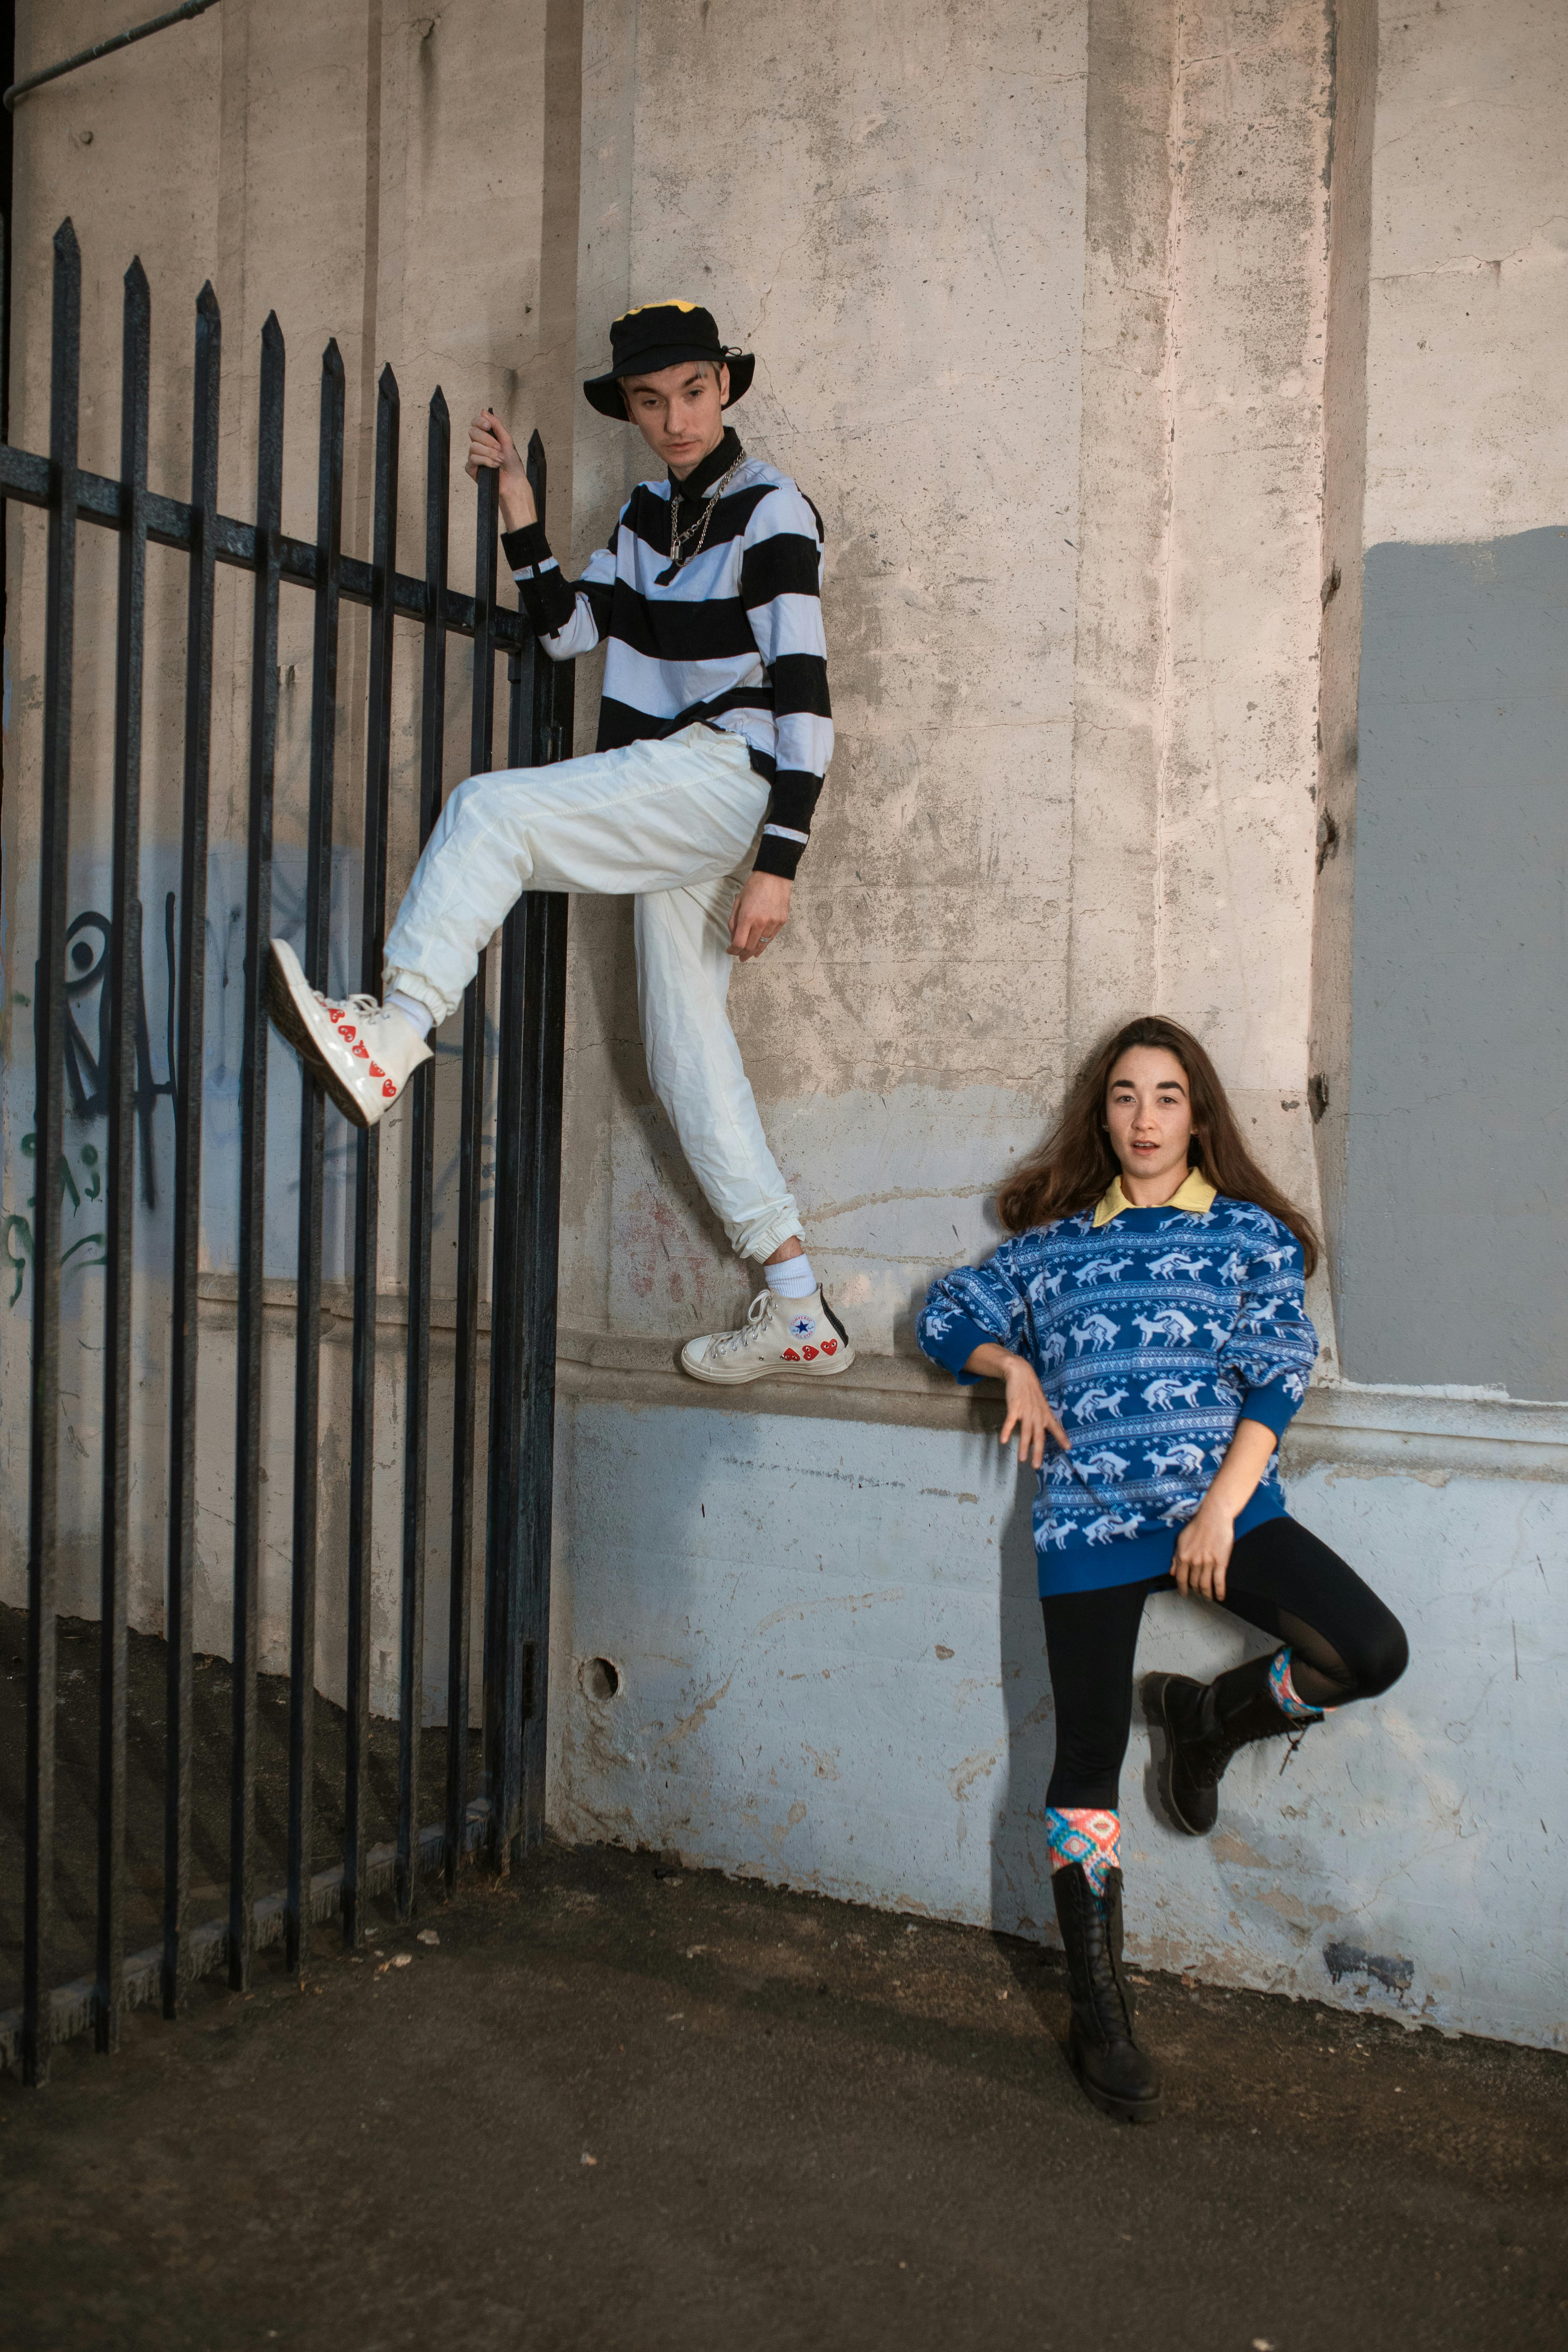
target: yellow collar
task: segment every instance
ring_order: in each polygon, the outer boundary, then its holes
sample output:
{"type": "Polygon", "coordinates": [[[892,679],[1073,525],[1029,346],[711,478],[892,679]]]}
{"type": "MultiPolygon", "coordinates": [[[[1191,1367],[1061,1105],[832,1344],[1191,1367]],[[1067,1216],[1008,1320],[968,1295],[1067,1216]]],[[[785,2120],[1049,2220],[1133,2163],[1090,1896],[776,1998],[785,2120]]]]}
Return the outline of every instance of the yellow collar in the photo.
{"type": "MultiPolygon", "coordinates": [[[[1204,1214],[1211,1208],[1217,1192],[1197,1169],[1190,1169],[1181,1186],[1169,1202],[1162,1205],[1196,1214],[1204,1214]]],[[[1092,1228],[1097,1231],[1113,1220],[1122,1212],[1134,1206],[1124,1195],[1118,1174],[1096,1206],[1092,1228]]]]}

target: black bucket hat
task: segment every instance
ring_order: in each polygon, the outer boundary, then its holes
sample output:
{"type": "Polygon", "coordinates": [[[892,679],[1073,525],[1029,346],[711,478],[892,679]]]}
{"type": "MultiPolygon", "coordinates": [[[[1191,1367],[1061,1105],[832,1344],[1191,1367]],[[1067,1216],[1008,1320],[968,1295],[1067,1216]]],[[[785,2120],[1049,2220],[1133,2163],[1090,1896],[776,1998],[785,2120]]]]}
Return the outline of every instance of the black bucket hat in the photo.
{"type": "Polygon", "coordinates": [[[713,315],[704,308],[678,299],[633,308],[611,323],[612,363],[608,372],[584,383],[584,396],[600,414],[626,422],[626,414],[618,379],[627,375],[648,373],[697,359],[729,364],[730,373],[729,406],[742,397],[752,381],[755,355],[732,350],[721,344],[713,315]]]}

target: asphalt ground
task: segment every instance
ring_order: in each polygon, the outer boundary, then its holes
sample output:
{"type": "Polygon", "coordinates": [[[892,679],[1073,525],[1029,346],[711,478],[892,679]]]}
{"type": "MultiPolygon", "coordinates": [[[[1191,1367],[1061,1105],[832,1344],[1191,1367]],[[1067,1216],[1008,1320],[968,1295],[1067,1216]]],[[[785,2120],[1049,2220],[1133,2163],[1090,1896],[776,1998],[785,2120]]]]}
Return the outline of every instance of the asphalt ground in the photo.
{"type": "Polygon", "coordinates": [[[1061,1961],[1021,1942],[661,1866],[648,1854],[550,1847],[509,1883],[467,1877],[457,1898],[399,1928],[384,1907],[371,1950],[353,1958],[321,1928],[302,1991],[266,1960],[247,1998],[204,1987],[180,2024],[133,2012],[117,2058],[62,2048],[47,2090],[0,2083],[0,2340],[9,2352],[219,2352],[277,2346],[355,2352],[820,2347],[1291,2352],[1568,2345],[1568,2059],[1155,1976],[1141,1989],[1143,2035],[1167,2070],[1167,2120],[1136,2130],[1091,2111],[1066,2071],[1061,1961]]]}

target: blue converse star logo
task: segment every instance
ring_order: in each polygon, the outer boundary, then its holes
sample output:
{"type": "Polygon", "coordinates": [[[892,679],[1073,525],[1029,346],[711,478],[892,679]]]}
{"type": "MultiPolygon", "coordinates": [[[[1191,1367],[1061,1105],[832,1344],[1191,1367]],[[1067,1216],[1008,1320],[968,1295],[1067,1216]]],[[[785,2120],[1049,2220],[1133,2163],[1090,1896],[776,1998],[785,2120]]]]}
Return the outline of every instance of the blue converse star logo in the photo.
{"type": "Polygon", "coordinates": [[[809,1338],[816,1331],[816,1318],[806,1316],[798,1316],[791,1319],[789,1328],[791,1335],[798,1339],[809,1338]]]}

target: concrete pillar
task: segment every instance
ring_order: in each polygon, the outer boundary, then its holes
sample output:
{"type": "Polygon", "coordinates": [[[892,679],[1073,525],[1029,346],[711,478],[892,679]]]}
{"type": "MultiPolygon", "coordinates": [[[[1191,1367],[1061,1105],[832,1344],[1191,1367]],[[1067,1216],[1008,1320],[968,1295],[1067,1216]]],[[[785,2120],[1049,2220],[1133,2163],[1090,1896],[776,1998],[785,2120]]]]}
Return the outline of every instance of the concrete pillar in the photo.
{"type": "Polygon", "coordinates": [[[1331,147],[1329,274],[1324,394],[1321,666],[1318,723],[1318,801],[1309,1107],[1314,1123],[1330,1277],[1338,1323],[1344,1264],[1344,1203],[1351,1086],[1352,988],[1357,719],[1363,597],[1362,542],[1366,455],[1366,350],[1372,217],[1372,160],[1376,102],[1377,18],[1376,0],[1342,0],[1335,12],[1333,135],[1331,147]]]}

